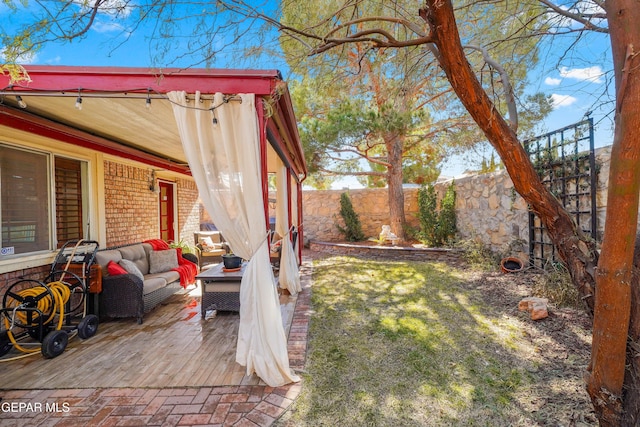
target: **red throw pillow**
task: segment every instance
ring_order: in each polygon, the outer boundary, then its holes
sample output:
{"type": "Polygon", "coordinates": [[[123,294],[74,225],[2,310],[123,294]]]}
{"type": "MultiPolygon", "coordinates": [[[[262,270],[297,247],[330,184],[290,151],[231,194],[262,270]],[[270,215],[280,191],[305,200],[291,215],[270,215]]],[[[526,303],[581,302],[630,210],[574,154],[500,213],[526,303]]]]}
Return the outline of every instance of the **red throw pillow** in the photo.
{"type": "Polygon", "coordinates": [[[112,276],[127,274],[127,271],[121,266],[113,261],[109,261],[107,265],[107,270],[109,275],[112,276]]]}

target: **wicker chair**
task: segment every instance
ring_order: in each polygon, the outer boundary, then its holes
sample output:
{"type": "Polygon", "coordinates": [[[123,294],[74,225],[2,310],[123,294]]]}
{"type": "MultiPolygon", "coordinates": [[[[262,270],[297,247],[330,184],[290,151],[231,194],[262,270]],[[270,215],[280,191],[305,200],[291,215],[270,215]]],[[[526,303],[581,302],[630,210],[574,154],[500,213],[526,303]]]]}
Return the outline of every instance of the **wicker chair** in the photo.
{"type": "Polygon", "coordinates": [[[223,237],[219,231],[200,231],[194,233],[194,239],[196,246],[198,249],[198,266],[202,269],[205,265],[222,262],[222,255],[229,253],[230,251],[228,244],[224,241],[223,237]]]}

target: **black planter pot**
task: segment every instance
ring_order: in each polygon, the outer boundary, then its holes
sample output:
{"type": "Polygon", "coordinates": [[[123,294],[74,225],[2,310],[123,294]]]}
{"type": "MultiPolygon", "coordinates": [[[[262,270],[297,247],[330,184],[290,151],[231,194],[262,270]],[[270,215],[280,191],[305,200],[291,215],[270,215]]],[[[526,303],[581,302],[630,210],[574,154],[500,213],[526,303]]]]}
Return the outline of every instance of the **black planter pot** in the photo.
{"type": "Polygon", "coordinates": [[[240,267],[242,263],[242,258],[238,256],[231,254],[222,255],[224,267],[227,269],[235,269],[240,267]]]}

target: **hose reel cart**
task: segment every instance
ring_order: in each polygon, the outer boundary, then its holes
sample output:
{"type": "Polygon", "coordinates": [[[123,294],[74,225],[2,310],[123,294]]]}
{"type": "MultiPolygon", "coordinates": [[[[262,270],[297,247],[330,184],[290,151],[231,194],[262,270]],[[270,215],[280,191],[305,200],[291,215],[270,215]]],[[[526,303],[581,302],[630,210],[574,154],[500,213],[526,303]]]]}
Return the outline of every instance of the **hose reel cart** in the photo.
{"type": "Polygon", "coordinates": [[[17,281],[9,287],[2,298],[0,312],[0,358],[8,353],[13,347],[27,355],[40,351],[45,358],[53,358],[61,354],[66,348],[70,335],[77,335],[82,339],[87,339],[97,333],[98,323],[98,316],[88,313],[88,296],[94,283],[101,283],[99,266],[94,265],[95,254],[99,246],[97,242],[88,240],[72,240],[64,244],[53,261],[49,275],[42,281],[24,278],[17,281]]]}

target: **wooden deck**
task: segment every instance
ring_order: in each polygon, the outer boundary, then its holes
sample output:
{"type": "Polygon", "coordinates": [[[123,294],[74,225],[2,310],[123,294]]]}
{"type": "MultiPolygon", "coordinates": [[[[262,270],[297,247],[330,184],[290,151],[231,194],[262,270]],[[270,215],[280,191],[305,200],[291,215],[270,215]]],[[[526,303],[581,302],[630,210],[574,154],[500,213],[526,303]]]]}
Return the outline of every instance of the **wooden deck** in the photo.
{"type": "MultiPolygon", "coordinates": [[[[146,315],[142,325],[138,325],[134,319],[122,319],[101,323],[96,335],[84,341],[77,337],[71,339],[65,351],[55,359],[45,359],[39,354],[16,360],[0,362],[0,389],[41,389],[131,387],[185,387],[235,385],[256,385],[262,383],[258,377],[245,375],[245,368],[235,362],[236,341],[240,314],[227,312],[215,313],[209,312],[203,321],[200,312],[200,288],[189,287],[187,292],[175,295],[146,315]]],[[[281,309],[287,337],[296,302],[294,297],[281,296],[281,309]]],[[[2,359],[22,354],[13,350],[2,359]]]]}

